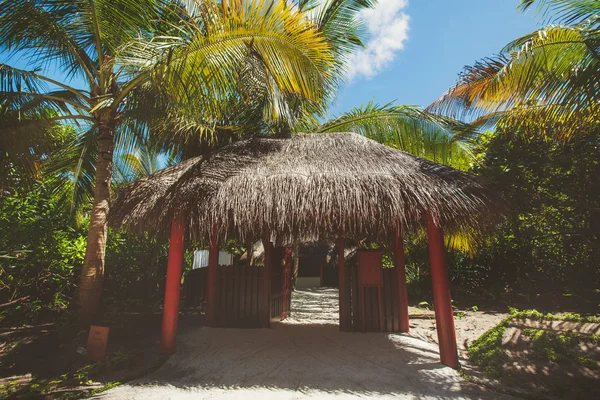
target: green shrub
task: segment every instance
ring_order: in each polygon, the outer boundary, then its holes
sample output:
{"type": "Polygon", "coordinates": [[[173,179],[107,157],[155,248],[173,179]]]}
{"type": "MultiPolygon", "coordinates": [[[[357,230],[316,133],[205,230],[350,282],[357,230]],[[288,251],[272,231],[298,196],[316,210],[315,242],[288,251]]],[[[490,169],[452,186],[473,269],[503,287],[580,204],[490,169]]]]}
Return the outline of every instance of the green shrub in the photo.
{"type": "MultiPolygon", "coordinates": [[[[562,321],[595,322],[598,317],[582,317],[577,314],[566,313],[557,315],[551,314],[543,314],[536,310],[524,310],[510,309],[511,315],[489,330],[471,344],[468,350],[469,357],[474,363],[482,368],[484,372],[493,377],[498,378],[505,374],[504,364],[510,360],[502,345],[502,339],[506,330],[514,320],[521,320],[528,319],[550,321],[562,321]]],[[[585,335],[573,332],[555,332],[543,329],[531,328],[525,328],[522,332],[523,336],[527,337],[530,343],[528,355],[530,359],[546,362],[555,362],[572,361],[588,368],[598,368],[598,363],[581,354],[580,344],[585,342],[598,343],[598,335],[585,335]]]]}
{"type": "Polygon", "coordinates": [[[85,255],[85,226],[77,227],[61,209],[56,198],[41,185],[26,193],[18,193],[0,198],[0,265],[0,302],[6,302],[28,296],[27,301],[3,312],[1,319],[16,318],[30,322],[34,321],[45,312],[58,312],[66,309],[75,291],[75,277],[85,255]]]}

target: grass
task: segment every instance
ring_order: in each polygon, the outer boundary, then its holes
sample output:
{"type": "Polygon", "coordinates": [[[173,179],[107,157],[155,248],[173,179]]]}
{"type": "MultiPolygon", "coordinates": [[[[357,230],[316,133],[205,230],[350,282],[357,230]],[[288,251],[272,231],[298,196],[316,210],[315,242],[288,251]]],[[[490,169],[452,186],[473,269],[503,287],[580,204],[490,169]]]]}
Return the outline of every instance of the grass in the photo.
{"type": "Polygon", "coordinates": [[[511,309],[511,315],[489,330],[470,345],[468,350],[469,358],[487,375],[502,381],[511,380],[510,384],[547,386],[552,394],[564,394],[578,386],[575,382],[587,382],[592,382],[589,371],[600,371],[600,362],[590,357],[597,350],[600,339],[598,335],[592,335],[575,332],[563,332],[529,327],[521,330],[517,346],[513,343],[503,344],[503,337],[507,329],[516,322],[526,320],[551,321],[588,322],[599,323],[600,317],[584,317],[576,313],[554,314],[544,314],[536,310],[521,310],[511,309]],[[520,368],[514,368],[516,363],[520,368]],[[560,375],[561,379],[555,379],[560,375]]]}
{"type": "Polygon", "coordinates": [[[502,376],[503,364],[508,361],[508,357],[502,348],[502,339],[505,331],[508,327],[513,317],[508,317],[500,322],[499,324],[489,330],[471,344],[468,350],[469,357],[473,363],[482,368],[485,373],[492,377],[496,378],[502,376]]]}

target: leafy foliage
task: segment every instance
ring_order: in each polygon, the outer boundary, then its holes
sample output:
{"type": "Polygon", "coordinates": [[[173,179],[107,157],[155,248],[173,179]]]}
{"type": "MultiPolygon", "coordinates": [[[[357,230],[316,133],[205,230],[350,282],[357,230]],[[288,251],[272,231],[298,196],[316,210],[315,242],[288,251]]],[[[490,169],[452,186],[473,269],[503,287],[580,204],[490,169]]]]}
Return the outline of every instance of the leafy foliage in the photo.
{"type": "Polygon", "coordinates": [[[498,187],[513,204],[514,214],[500,228],[485,248],[475,257],[474,264],[480,263],[491,267],[490,278],[522,293],[533,294],[552,291],[556,294],[575,293],[585,297],[583,293],[591,293],[600,286],[600,271],[598,260],[600,245],[600,166],[598,162],[600,155],[600,144],[596,136],[582,137],[566,145],[536,139],[532,141],[499,133],[489,138],[484,164],[478,171],[484,177],[496,183],[498,187]]]}
{"type": "Polygon", "coordinates": [[[66,310],[75,287],[75,271],[82,265],[86,242],[82,229],[74,227],[69,223],[70,219],[60,211],[58,199],[52,197],[48,189],[38,186],[27,194],[16,194],[0,198],[0,249],[3,255],[0,259],[0,301],[4,303],[25,297],[28,299],[21,304],[7,309],[4,317],[14,317],[27,320],[35,319],[41,312],[57,312],[66,310]]]}
{"type": "MultiPolygon", "coordinates": [[[[0,304],[23,299],[14,305],[1,310],[0,318],[8,322],[33,322],[68,313],[76,289],[77,273],[82,264],[86,245],[85,234],[87,220],[78,226],[61,204],[62,200],[49,189],[41,185],[37,185],[26,193],[17,193],[0,198],[0,304]]],[[[164,289],[164,280],[167,256],[167,244],[152,237],[139,236],[111,230],[107,247],[107,261],[111,267],[108,271],[105,290],[104,305],[109,310],[122,310],[152,311],[161,301],[164,289]]]]}
{"type": "MultiPolygon", "coordinates": [[[[476,251],[447,243],[448,250],[447,257],[453,296],[460,301],[466,297],[520,305],[526,303],[549,309],[560,307],[579,307],[595,313],[600,302],[600,252],[600,143],[596,135],[581,137],[566,144],[534,138],[532,139],[500,131],[481,135],[473,171],[492,184],[509,200],[512,209],[507,219],[478,244],[476,251]]],[[[408,285],[412,300],[419,300],[430,297],[429,257],[426,239],[418,235],[407,235],[405,241],[408,285]]]]}
{"type": "Polygon", "coordinates": [[[498,55],[483,59],[474,65],[465,68],[457,84],[438,100],[431,105],[429,109],[455,116],[461,114],[480,116],[485,120],[491,118],[505,127],[509,125],[530,135],[567,141],[575,136],[588,134],[590,129],[598,129],[598,101],[600,97],[600,60],[598,56],[600,48],[600,3],[596,0],[522,0],[520,9],[527,9],[535,3],[539,3],[539,11],[546,16],[550,13],[562,25],[549,25],[515,40],[504,47],[498,55]]]}
{"type": "Polygon", "coordinates": [[[146,235],[142,236],[111,230],[108,237],[106,261],[111,268],[107,270],[103,302],[108,310],[119,311],[125,310],[148,311],[154,311],[161,302],[164,294],[164,279],[166,272],[168,249],[168,243],[146,235]]]}
{"type": "Polygon", "coordinates": [[[476,145],[470,138],[472,130],[469,126],[451,118],[445,117],[427,112],[416,106],[387,104],[382,106],[371,102],[362,107],[355,108],[340,116],[308,130],[325,133],[330,132],[355,132],[389,146],[429,160],[464,170],[468,169],[472,160],[473,147],[476,145]]]}

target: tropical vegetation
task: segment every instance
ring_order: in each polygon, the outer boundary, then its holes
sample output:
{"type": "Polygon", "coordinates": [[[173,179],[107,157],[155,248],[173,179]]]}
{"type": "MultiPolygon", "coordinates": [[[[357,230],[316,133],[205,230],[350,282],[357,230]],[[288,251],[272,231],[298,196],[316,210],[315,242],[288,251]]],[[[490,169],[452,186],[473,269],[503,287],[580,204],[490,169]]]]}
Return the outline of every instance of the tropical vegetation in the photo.
{"type": "MultiPolygon", "coordinates": [[[[493,183],[514,204],[514,211],[493,233],[466,247],[458,236],[449,257],[450,276],[457,301],[529,304],[545,307],[573,306],[597,313],[599,289],[600,209],[600,154],[598,108],[598,19],[600,4],[595,0],[522,1],[521,10],[536,10],[551,24],[508,44],[500,53],[465,69],[454,87],[426,109],[408,105],[367,103],[334,118],[327,112],[343,79],[348,55],[364,43],[358,12],[375,4],[370,0],[293,1],[218,1],[143,0],[96,1],[22,0],[0,2],[0,45],[16,65],[0,64],[0,191],[0,312],[5,321],[33,321],[77,311],[87,321],[99,308],[153,310],[161,301],[167,245],[162,238],[132,235],[105,227],[111,194],[127,181],[137,180],[165,166],[249,135],[288,135],[300,132],[354,131],[398,149],[482,176],[493,183]]],[[[427,248],[423,237],[407,237],[406,250],[412,300],[421,301],[430,297],[427,248]]]]}
{"type": "Polygon", "coordinates": [[[510,42],[496,55],[482,59],[475,64],[464,69],[457,84],[428,108],[448,115],[476,117],[475,125],[483,126],[493,124],[524,135],[549,138],[560,141],[568,141],[573,138],[597,133],[599,121],[597,117],[598,113],[600,90],[600,19],[598,15],[600,4],[597,0],[521,0],[519,9],[523,11],[535,8],[544,19],[553,23],[510,42]]]}
{"type": "Polygon", "coordinates": [[[346,61],[353,48],[362,45],[358,12],[375,4],[370,0],[332,0],[319,7],[316,1],[298,1],[295,8],[283,1],[271,2],[262,0],[235,2],[149,0],[144,2],[123,0],[119,2],[93,1],[62,2],[44,0],[36,1],[3,1],[0,6],[0,46],[39,69],[24,69],[2,64],[0,68],[3,91],[3,134],[6,139],[6,155],[12,171],[21,166],[22,184],[39,178],[43,159],[46,184],[63,199],[60,203],[81,217],[83,211],[90,214],[86,255],[80,274],[78,297],[80,317],[87,320],[96,313],[102,289],[107,237],[106,217],[108,213],[112,178],[131,179],[155,171],[160,152],[169,152],[171,160],[189,157],[244,135],[260,133],[288,134],[300,130],[321,131],[358,130],[383,142],[467,169],[466,157],[461,141],[453,141],[454,129],[463,125],[412,107],[369,105],[324,124],[319,124],[342,78],[346,61]],[[76,130],[74,138],[59,149],[51,149],[44,141],[49,130],[58,129],[66,122],[76,130]],[[52,67],[66,71],[59,79],[45,75],[52,67]],[[138,147],[156,153],[141,163],[138,147]],[[409,133],[401,137],[394,133],[400,128],[409,133]],[[35,142],[35,152],[24,155],[30,149],[35,142]],[[118,152],[116,169],[112,158],[118,152]]]}
{"type": "MultiPolygon", "coordinates": [[[[85,259],[80,274],[78,302],[81,318],[88,319],[96,314],[102,291],[111,182],[115,147],[126,148],[147,136],[152,125],[152,134],[168,133],[170,140],[204,139],[214,133],[211,127],[217,124],[233,129],[236,121],[226,121],[227,110],[237,108],[249,98],[287,97],[313,104],[317,109],[334,85],[332,47],[300,10],[295,10],[282,1],[274,3],[262,0],[239,2],[135,0],[106,1],[102,0],[57,1],[51,0],[29,0],[0,2],[0,47],[37,68],[56,68],[65,72],[60,79],[54,79],[37,70],[26,70],[4,64],[0,65],[0,76],[2,91],[3,137],[23,145],[5,147],[12,160],[56,121],[68,121],[80,130],[70,147],[65,148],[50,169],[66,181],[64,185],[86,185],[91,198],[77,196],[78,201],[92,200],[85,259]],[[262,79],[259,96],[252,96],[238,78],[245,73],[250,74],[242,83],[257,73],[262,79]],[[83,82],[80,87],[71,86],[68,78],[79,77],[83,82]],[[240,70],[239,65],[247,66],[251,71],[240,70]],[[64,171],[70,171],[69,179],[64,179],[64,171]]],[[[276,112],[268,103],[260,110],[278,120],[276,112]]],[[[32,172],[31,162],[23,162],[32,172]]]]}
{"type": "Polygon", "coordinates": [[[549,329],[554,324],[574,325],[585,323],[599,323],[598,317],[583,317],[577,313],[545,314],[534,309],[520,311],[511,307],[510,315],[470,344],[468,351],[470,359],[489,375],[501,380],[506,386],[516,392],[525,389],[536,392],[537,397],[565,397],[577,399],[597,397],[598,393],[597,383],[594,374],[600,367],[599,363],[595,360],[600,337],[596,334],[585,334],[575,331],[549,329]],[[502,338],[509,333],[515,339],[507,341],[502,338]]]}

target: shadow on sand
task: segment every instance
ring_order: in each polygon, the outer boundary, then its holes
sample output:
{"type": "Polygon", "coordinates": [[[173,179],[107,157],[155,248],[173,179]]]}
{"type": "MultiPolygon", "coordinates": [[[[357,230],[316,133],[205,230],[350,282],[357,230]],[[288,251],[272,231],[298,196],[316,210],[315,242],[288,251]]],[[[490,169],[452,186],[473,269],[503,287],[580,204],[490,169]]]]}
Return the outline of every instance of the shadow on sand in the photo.
{"type": "Polygon", "coordinates": [[[372,398],[426,398],[455,399],[504,398],[500,394],[487,391],[462,379],[457,372],[440,364],[437,346],[406,335],[375,333],[350,333],[340,332],[337,325],[337,301],[334,289],[296,296],[290,321],[274,324],[272,329],[233,329],[199,328],[189,329],[179,336],[177,352],[160,368],[148,376],[112,390],[99,394],[96,398],[108,399],[137,398],[145,400],[163,398],[274,398],[282,399],[343,397],[372,398]],[[309,315],[314,316],[312,322],[305,319],[309,315]]]}

